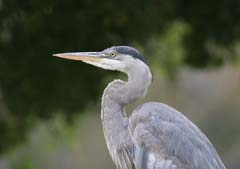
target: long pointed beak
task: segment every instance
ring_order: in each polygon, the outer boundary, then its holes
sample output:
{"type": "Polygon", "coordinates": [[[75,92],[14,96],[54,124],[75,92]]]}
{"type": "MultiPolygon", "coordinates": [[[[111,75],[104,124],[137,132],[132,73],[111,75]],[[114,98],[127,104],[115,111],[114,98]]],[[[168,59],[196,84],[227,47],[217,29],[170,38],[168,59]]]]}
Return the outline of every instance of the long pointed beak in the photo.
{"type": "Polygon", "coordinates": [[[53,54],[53,56],[54,56],[67,59],[80,61],[87,62],[96,62],[101,63],[103,59],[104,56],[107,56],[101,52],[75,52],[73,53],[65,53],[53,54]]]}
{"type": "Polygon", "coordinates": [[[54,56],[67,59],[81,61],[95,66],[98,67],[105,69],[112,70],[116,70],[123,71],[125,68],[125,64],[120,61],[116,59],[109,58],[106,53],[100,52],[76,52],[72,53],[67,53],[53,54],[53,56],[54,56]]]}

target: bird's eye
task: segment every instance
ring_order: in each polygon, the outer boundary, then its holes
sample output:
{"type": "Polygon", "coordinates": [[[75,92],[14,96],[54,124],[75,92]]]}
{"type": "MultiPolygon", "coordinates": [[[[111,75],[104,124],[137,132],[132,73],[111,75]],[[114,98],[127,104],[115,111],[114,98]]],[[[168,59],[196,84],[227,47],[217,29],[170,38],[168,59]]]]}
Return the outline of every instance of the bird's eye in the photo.
{"type": "Polygon", "coordinates": [[[118,54],[114,51],[112,51],[110,54],[111,57],[114,57],[118,54]]]}

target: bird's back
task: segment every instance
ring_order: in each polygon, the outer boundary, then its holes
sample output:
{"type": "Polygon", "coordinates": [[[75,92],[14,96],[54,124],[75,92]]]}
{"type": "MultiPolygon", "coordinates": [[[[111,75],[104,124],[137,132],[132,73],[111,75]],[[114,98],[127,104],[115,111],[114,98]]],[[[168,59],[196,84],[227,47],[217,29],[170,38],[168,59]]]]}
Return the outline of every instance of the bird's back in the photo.
{"type": "Polygon", "coordinates": [[[129,119],[129,127],[130,135],[137,149],[135,156],[135,163],[142,163],[136,166],[146,166],[141,169],[162,168],[167,168],[171,169],[175,168],[194,169],[225,169],[224,165],[221,160],[215,149],[206,136],[201,131],[201,130],[182,114],[176,110],[162,103],[150,102],[151,103],[146,103],[136,109],[129,119]]]}

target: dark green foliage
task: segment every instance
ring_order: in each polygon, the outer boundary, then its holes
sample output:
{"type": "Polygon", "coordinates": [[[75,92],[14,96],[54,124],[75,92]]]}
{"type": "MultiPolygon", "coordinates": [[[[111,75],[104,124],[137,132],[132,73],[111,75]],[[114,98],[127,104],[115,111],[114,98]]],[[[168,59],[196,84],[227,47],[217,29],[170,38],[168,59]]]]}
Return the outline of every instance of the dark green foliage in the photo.
{"type": "Polygon", "coordinates": [[[189,51],[189,55],[186,59],[186,62],[191,65],[198,66],[212,65],[216,64],[218,65],[223,62],[223,58],[218,58],[211,56],[207,53],[206,44],[209,41],[215,42],[218,45],[227,47],[232,44],[235,40],[239,40],[240,36],[240,21],[237,16],[240,16],[240,1],[236,0],[225,0],[215,1],[217,0],[209,1],[203,0],[195,1],[187,0],[183,0],[179,3],[178,8],[179,13],[183,20],[187,21],[191,25],[192,33],[187,37],[186,42],[187,47],[189,51]]]}
{"type": "Polygon", "coordinates": [[[188,54],[185,58],[185,63],[195,66],[215,65],[221,63],[224,59],[212,57],[208,54],[205,48],[206,42],[210,40],[226,47],[239,38],[240,34],[240,0],[201,1],[178,0],[161,1],[153,0],[143,1],[135,0],[131,1],[127,0],[116,1],[108,0],[97,1],[91,0],[27,0],[23,1],[15,0],[3,0],[0,6],[0,85],[4,103],[8,109],[6,118],[0,111],[0,130],[1,134],[0,147],[0,151],[2,151],[19,140],[33,123],[34,119],[42,118],[44,119],[52,117],[55,113],[59,112],[65,114],[67,118],[71,118],[71,115],[83,109],[89,102],[98,98],[103,88],[102,83],[103,75],[102,70],[90,67],[78,62],[74,62],[52,57],[53,53],[76,51],[89,51],[100,50],[113,45],[126,45],[133,41],[136,41],[144,45],[149,36],[157,34],[160,35],[168,23],[177,20],[182,20],[189,24],[191,28],[191,32],[186,38],[185,44],[188,54]]]}

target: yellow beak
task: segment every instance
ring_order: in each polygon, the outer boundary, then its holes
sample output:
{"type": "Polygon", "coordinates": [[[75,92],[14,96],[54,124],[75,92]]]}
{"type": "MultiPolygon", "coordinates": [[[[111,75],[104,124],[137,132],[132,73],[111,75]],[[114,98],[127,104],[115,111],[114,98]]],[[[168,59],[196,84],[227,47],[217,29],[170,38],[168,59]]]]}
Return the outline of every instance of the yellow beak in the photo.
{"type": "Polygon", "coordinates": [[[67,59],[80,61],[87,62],[99,62],[101,63],[103,59],[102,57],[107,56],[101,52],[75,52],[73,53],[65,53],[53,54],[53,56],[54,56],[67,59]]]}

